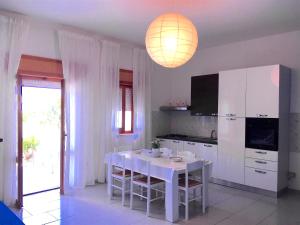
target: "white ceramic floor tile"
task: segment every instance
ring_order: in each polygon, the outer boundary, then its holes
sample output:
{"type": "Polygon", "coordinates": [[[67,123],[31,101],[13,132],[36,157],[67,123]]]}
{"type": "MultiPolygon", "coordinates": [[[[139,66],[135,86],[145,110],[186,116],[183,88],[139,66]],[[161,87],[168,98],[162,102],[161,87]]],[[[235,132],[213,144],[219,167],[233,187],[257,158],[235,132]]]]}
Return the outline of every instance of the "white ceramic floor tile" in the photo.
{"type": "MultiPolygon", "coordinates": [[[[49,223],[51,225],[168,225],[172,223],[165,221],[164,201],[159,201],[151,203],[151,212],[150,217],[146,217],[146,202],[142,201],[138,198],[134,198],[134,210],[129,209],[129,195],[126,196],[126,208],[121,205],[121,195],[116,193],[114,200],[110,200],[106,192],[106,185],[96,185],[85,189],[77,191],[69,195],[59,196],[59,192],[38,194],[34,196],[25,197],[24,202],[26,202],[24,209],[15,211],[16,215],[23,216],[26,225],[32,225],[49,223]]],[[[199,202],[190,204],[190,221],[184,221],[184,207],[180,207],[180,221],[173,224],[200,225],[213,225],[217,224],[226,225],[252,225],[256,224],[265,225],[300,225],[300,196],[298,193],[290,192],[278,199],[271,198],[256,194],[225,187],[213,184],[209,184],[209,189],[210,205],[206,214],[202,214],[201,205],[199,202]]]]}

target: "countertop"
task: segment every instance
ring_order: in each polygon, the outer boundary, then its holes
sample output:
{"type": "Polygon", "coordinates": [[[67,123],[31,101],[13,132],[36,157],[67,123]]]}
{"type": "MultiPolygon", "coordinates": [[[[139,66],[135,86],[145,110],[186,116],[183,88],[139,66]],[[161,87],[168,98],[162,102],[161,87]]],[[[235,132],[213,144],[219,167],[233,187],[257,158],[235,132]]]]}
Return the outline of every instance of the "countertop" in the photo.
{"type": "Polygon", "coordinates": [[[209,137],[205,137],[182,135],[173,134],[169,134],[167,135],[157,136],[157,138],[165,139],[176,140],[187,141],[192,142],[205,143],[209,144],[213,144],[217,145],[218,142],[217,139],[214,139],[209,137]]]}

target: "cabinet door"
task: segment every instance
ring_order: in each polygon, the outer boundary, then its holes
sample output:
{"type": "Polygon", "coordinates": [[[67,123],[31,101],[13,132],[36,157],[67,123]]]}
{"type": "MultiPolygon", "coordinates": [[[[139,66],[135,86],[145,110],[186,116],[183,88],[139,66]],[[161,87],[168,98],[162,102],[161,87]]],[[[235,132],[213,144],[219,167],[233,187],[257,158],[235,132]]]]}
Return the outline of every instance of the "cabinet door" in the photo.
{"type": "Polygon", "coordinates": [[[184,147],[184,142],[179,140],[170,140],[170,146],[169,148],[173,150],[173,151],[177,153],[179,151],[183,151],[184,147]]]}
{"type": "Polygon", "coordinates": [[[160,147],[163,148],[170,148],[170,140],[166,139],[159,139],[160,143],[160,147]]]}
{"type": "Polygon", "coordinates": [[[244,184],[244,165],[245,143],[245,118],[237,118],[223,117],[219,117],[218,120],[219,124],[218,131],[218,177],[221,179],[237,183],[244,184]]]}
{"type": "Polygon", "coordinates": [[[207,144],[202,144],[202,151],[203,159],[210,161],[213,163],[212,170],[212,177],[217,178],[217,166],[218,160],[217,156],[218,152],[218,148],[217,145],[207,144]]]}
{"type": "Polygon", "coordinates": [[[219,111],[218,116],[228,116],[245,117],[245,110],[246,104],[245,106],[246,86],[246,69],[238,69],[240,70],[223,71],[219,73],[219,100],[218,107],[219,111]]]}
{"type": "Polygon", "coordinates": [[[201,148],[202,144],[201,143],[191,142],[186,141],[185,143],[184,141],[184,151],[189,151],[194,153],[196,157],[201,158],[201,148]]]}
{"type": "Polygon", "coordinates": [[[246,105],[246,117],[263,117],[278,118],[279,114],[279,65],[271,66],[259,67],[251,68],[247,69],[247,82],[246,105]]]}

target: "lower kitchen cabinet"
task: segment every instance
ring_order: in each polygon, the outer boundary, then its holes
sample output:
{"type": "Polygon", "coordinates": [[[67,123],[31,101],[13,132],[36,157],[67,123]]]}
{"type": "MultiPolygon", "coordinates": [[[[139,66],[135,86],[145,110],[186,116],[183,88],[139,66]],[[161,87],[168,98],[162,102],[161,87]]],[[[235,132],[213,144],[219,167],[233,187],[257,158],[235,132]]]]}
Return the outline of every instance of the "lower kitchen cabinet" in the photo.
{"type": "Polygon", "coordinates": [[[214,178],[217,178],[217,174],[218,168],[217,170],[218,162],[218,147],[217,145],[209,144],[201,144],[201,157],[206,160],[211,161],[213,163],[212,172],[211,176],[214,178]]]}
{"type": "Polygon", "coordinates": [[[219,125],[218,128],[218,178],[224,180],[236,183],[243,184],[245,183],[244,179],[245,149],[245,118],[219,117],[218,120],[219,125]]]}
{"type": "Polygon", "coordinates": [[[185,141],[184,144],[184,151],[188,151],[193,152],[196,156],[196,157],[200,158],[201,157],[201,153],[202,143],[192,142],[185,141]]]}
{"type": "Polygon", "coordinates": [[[277,191],[277,172],[266,170],[265,170],[254,168],[245,167],[245,184],[249,186],[255,187],[271,191],[277,191]]]}
{"type": "Polygon", "coordinates": [[[163,148],[170,148],[171,144],[171,140],[167,139],[158,139],[160,143],[160,147],[163,148]]]}

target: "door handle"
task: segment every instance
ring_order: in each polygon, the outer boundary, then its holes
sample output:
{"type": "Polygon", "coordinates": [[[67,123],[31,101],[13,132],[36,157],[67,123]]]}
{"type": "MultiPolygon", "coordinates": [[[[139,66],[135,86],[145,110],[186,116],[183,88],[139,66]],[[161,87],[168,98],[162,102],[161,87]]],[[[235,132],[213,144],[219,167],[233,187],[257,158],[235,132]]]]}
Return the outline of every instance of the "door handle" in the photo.
{"type": "Polygon", "coordinates": [[[3,141],[3,138],[0,138],[0,143],[4,142],[3,141]]]}

